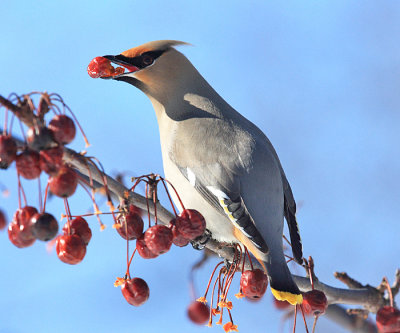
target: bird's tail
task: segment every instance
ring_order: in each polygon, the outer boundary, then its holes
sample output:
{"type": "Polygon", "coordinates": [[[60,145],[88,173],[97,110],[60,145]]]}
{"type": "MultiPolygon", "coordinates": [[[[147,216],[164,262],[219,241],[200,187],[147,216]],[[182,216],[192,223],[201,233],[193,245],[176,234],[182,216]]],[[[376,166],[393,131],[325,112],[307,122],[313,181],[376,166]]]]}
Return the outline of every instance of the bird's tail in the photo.
{"type": "Polygon", "coordinates": [[[293,210],[288,205],[286,199],[285,202],[285,218],[287,222],[290,236],[293,256],[296,262],[302,265],[303,261],[302,243],[301,241],[299,229],[295,213],[295,206],[294,209],[294,213],[293,210]]]}
{"type": "Polygon", "coordinates": [[[301,304],[303,300],[302,294],[294,281],[285,261],[282,262],[275,262],[271,264],[266,263],[267,272],[269,279],[271,291],[275,298],[281,301],[286,301],[293,305],[301,304]]]}

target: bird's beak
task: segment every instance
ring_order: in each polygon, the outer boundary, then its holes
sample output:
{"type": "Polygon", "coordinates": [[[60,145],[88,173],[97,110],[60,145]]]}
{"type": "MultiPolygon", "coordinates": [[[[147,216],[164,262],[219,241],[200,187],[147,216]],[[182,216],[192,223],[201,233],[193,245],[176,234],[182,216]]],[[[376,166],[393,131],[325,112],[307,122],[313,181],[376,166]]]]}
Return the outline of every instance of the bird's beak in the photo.
{"type": "Polygon", "coordinates": [[[122,66],[127,72],[124,71],[123,73],[111,76],[100,77],[106,79],[115,79],[135,72],[139,70],[139,68],[123,60],[123,56],[119,55],[115,56],[111,55],[105,55],[103,57],[109,60],[113,63],[117,65],[122,66]]]}

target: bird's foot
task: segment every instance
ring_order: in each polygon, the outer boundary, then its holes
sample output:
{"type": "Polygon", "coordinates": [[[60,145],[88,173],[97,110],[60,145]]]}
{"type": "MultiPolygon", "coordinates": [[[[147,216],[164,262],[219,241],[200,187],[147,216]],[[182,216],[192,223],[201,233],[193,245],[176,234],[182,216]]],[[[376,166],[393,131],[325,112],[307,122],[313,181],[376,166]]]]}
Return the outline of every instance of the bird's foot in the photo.
{"type": "Polygon", "coordinates": [[[207,228],[204,233],[200,236],[195,239],[196,240],[191,241],[191,243],[194,249],[198,250],[202,250],[204,249],[207,242],[211,239],[212,235],[211,230],[210,232],[207,228]]]}

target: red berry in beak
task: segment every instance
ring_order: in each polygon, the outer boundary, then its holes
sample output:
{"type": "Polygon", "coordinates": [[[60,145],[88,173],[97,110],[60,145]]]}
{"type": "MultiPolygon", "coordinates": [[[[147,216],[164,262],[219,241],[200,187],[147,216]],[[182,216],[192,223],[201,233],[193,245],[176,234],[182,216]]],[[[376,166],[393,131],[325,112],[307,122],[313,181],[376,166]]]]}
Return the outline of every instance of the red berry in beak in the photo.
{"type": "Polygon", "coordinates": [[[210,310],[208,306],[202,302],[194,301],[189,306],[187,310],[187,314],[191,321],[197,324],[202,325],[206,323],[209,319],[210,314],[210,310]]]}
{"type": "Polygon", "coordinates": [[[72,142],[75,137],[76,132],[76,128],[73,120],[69,117],[61,114],[62,115],[56,115],[49,123],[48,127],[53,133],[54,139],[60,144],[64,145],[72,142]]]}
{"type": "Polygon", "coordinates": [[[193,240],[200,236],[204,233],[206,227],[206,223],[204,217],[197,211],[193,209],[185,209],[176,219],[175,224],[177,229],[182,236],[189,240],[193,240]]]}
{"type": "Polygon", "coordinates": [[[324,292],[314,289],[303,294],[303,302],[302,304],[305,314],[318,316],[324,314],[326,309],[328,305],[328,302],[324,292]]]}
{"type": "Polygon", "coordinates": [[[54,195],[64,198],[71,196],[75,191],[77,187],[78,182],[78,178],[76,173],[70,168],[66,166],[63,166],[56,175],[51,176],[48,181],[50,190],[54,195]]]}
{"type": "Polygon", "coordinates": [[[134,205],[130,205],[127,213],[123,213],[119,215],[117,219],[120,227],[116,229],[120,236],[125,239],[131,240],[139,238],[143,233],[144,223],[140,214],[140,210],[136,207],[134,205]]]}
{"type": "Polygon", "coordinates": [[[268,284],[268,278],[266,274],[262,270],[258,269],[248,270],[244,271],[241,277],[240,282],[240,287],[243,294],[247,297],[251,299],[256,299],[261,298],[264,294],[267,288],[268,284]]]}
{"type": "Polygon", "coordinates": [[[145,259],[149,259],[156,258],[158,255],[150,251],[150,249],[148,248],[146,243],[144,239],[144,234],[142,234],[142,236],[137,239],[136,242],[136,247],[137,251],[141,257],[145,259]]]}
{"type": "Polygon", "coordinates": [[[9,225],[8,230],[8,235],[11,242],[16,246],[20,248],[28,247],[34,243],[36,239],[33,234],[32,228],[32,224],[31,219],[37,212],[36,208],[30,206],[26,206],[17,210],[14,215],[12,221],[9,225]]]}
{"type": "Polygon", "coordinates": [[[57,173],[63,165],[63,151],[62,147],[57,147],[49,149],[40,151],[39,156],[40,154],[40,162],[39,160],[41,170],[45,172],[50,175],[53,175],[57,173]]]}
{"type": "Polygon", "coordinates": [[[378,310],[376,317],[376,321],[378,329],[380,333],[391,333],[400,332],[400,311],[397,309],[393,307],[389,306],[385,306],[378,310]]]}
{"type": "Polygon", "coordinates": [[[17,151],[17,146],[14,140],[9,136],[4,135],[0,135],[0,169],[7,169],[10,164],[15,160],[17,151]]]}
{"type": "Polygon", "coordinates": [[[103,57],[94,57],[96,58],[92,59],[87,68],[87,71],[90,77],[95,78],[111,76],[118,75],[124,73],[125,69],[121,67],[115,68],[112,66],[111,61],[103,57]]]}
{"type": "Polygon", "coordinates": [[[82,238],[75,234],[71,235],[61,235],[57,237],[56,242],[56,251],[59,259],[65,263],[73,265],[78,263],[82,261],[85,256],[86,252],[86,246],[83,241],[82,238]]]}
{"type": "Polygon", "coordinates": [[[171,229],[173,236],[173,244],[177,246],[182,247],[186,246],[189,242],[189,240],[182,236],[179,232],[175,224],[176,220],[177,219],[172,219],[174,220],[170,221],[169,228],[171,229]]]}
{"type": "Polygon", "coordinates": [[[3,211],[1,209],[0,211],[0,230],[4,229],[5,228],[7,224],[5,215],[3,211]]]}
{"type": "Polygon", "coordinates": [[[47,241],[53,239],[57,234],[59,228],[58,223],[54,217],[50,214],[46,213],[38,213],[33,216],[31,220],[32,226],[32,233],[35,238],[43,241],[47,241]]]}
{"type": "Polygon", "coordinates": [[[30,150],[26,150],[16,156],[16,167],[18,172],[23,178],[28,179],[35,179],[40,176],[41,170],[39,160],[40,160],[39,155],[37,152],[30,150]]]}
{"type": "MultiPolygon", "coordinates": [[[[86,246],[90,242],[92,235],[91,229],[90,228],[86,220],[79,216],[79,217],[76,218],[70,221],[70,235],[76,235],[80,237],[86,246]]],[[[68,235],[68,223],[66,223],[63,228],[62,230],[64,234],[64,235],[68,235]]]]}
{"type": "Polygon", "coordinates": [[[133,278],[125,281],[121,288],[122,293],[124,297],[128,303],[134,306],[139,306],[146,302],[149,297],[149,288],[147,284],[143,279],[139,278],[133,278]]]}
{"type": "Polygon", "coordinates": [[[150,251],[158,255],[165,253],[169,250],[172,244],[173,235],[171,230],[167,227],[163,225],[155,225],[146,230],[144,236],[144,240],[146,244],[150,251]]]}

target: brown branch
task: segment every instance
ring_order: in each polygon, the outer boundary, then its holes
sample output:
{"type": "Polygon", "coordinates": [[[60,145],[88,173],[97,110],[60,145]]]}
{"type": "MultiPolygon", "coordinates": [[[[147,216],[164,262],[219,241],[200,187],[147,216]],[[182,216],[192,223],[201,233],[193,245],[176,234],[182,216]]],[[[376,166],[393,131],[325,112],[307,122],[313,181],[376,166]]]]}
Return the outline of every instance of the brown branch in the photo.
{"type": "Polygon", "coordinates": [[[342,282],[342,283],[346,284],[349,288],[354,289],[364,288],[364,285],[352,278],[346,273],[344,272],[335,272],[334,274],[335,278],[336,278],[342,282]]]}

